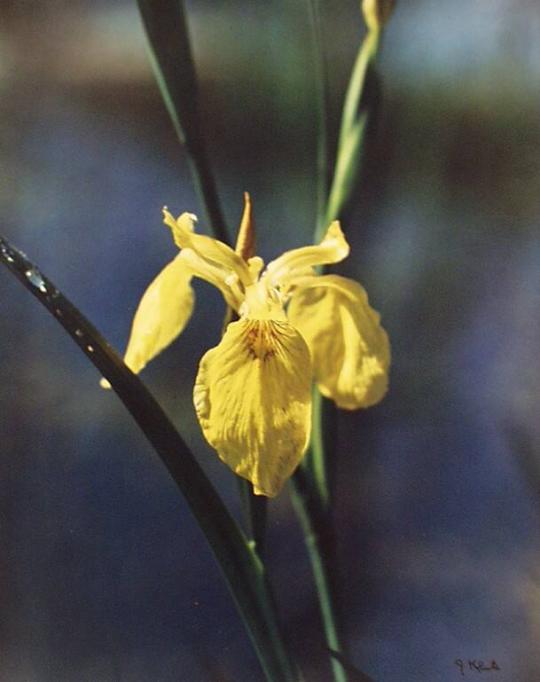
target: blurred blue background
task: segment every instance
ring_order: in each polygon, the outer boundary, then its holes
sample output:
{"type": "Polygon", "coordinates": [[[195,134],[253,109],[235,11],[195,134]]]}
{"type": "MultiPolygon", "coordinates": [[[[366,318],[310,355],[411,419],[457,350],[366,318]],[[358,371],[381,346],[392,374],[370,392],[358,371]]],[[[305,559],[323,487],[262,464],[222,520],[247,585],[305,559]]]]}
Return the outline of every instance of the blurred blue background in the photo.
{"type": "MultiPolygon", "coordinates": [[[[540,678],[540,362],[540,6],[532,0],[411,1],[399,3],[387,31],[380,67],[385,99],[376,139],[370,144],[364,177],[344,226],[354,249],[339,271],[363,282],[393,341],[392,389],[382,404],[368,411],[340,415],[336,513],[340,570],[336,576],[351,661],[380,682],[462,680],[454,659],[496,661],[501,670],[484,674],[500,682],[532,682],[540,678]]],[[[97,373],[57,325],[7,272],[0,272],[0,595],[0,681],[5,682],[261,681],[262,674],[208,547],[168,475],[115,396],[99,389],[97,373]]],[[[121,351],[142,290],[176,251],[161,221],[161,206],[201,213],[186,164],[149,70],[141,25],[134,3],[123,0],[26,3],[4,0],[0,14],[0,196],[2,232],[29,255],[121,351]]],[[[258,228],[259,253],[267,259],[310,240],[315,214],[315,115],[307,4],[288,1],[217,3],[201,0],[188,4],[209,147],[229,225],[238,223],[243,190],[251,191],[258,228]]],[[[143,376],[237,515],[236,483],[201,438],[190,400],[199,356],[219,339],[222,310],[220,296],[200,283],[196,313],[183,337],[145,372],[143,376]]],[[[309,682],[330,680],[306,556],[286,492],[270,505],[269,565],[290,640],[309,682]]],[[[324,27],[335,118],[363,28],[357,2],[337,0],[324,6],[324,27]]]]}

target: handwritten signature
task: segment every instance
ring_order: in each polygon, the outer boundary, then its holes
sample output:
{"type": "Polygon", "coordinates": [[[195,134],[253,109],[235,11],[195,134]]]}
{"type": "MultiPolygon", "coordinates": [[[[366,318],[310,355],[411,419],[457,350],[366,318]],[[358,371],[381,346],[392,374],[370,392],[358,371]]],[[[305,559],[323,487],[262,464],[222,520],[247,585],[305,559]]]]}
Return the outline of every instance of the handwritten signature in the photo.
{"type": "Polygon", "coordinates": [[[466,670],[480,672],[500,671],[501,669],[498,665],[495,660],[491,660],[491,662],[487,663],[481,660],[473,659],[469,659],[465,660],[461,659],[455,659],[454,663],[459,669],[461,676],[465,676],[466,670]]]}

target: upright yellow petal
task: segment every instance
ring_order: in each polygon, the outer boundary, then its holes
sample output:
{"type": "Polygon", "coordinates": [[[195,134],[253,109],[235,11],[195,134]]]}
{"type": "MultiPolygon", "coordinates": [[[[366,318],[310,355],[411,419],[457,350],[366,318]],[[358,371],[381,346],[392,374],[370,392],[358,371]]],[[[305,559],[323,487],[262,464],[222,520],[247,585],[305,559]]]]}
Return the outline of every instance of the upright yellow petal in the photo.
{"type": "Polygon", "coordinates": [[[292,279],[300,275],[305,275],[311,268],[322,265],[338,263],[348,256],[350,249],[338,221],[334,221],[329,227],[324,237],[318,245],[312,245],[291,250],[286,252],[281,256],[268,264],[265,273],[273,286],[286,287],[292,279]]]}
{"type": "Polygon", "coordinates": [[[191,315],[194,302],[194,294],[190,284],[191,274],[184,264],[180,254],[167,265],[150,284],[142,297],[134,317],[130,337],[124,359],[127,365],[136,373],[140,372],[150,360],[158,354],[176,338],[185,327],[191,315]]]}
{"type": "Polygon", "coordinates": [[[190,272],[190,274],[206,281],[219,289],[228,305],[238,312],[244,299],[244,293],[239,286],[237,277],[229,272],[202,258],[194,251],[190,248],[185,248],[180,252],[179,257],[184,264],[186,272],[190,272]]]}
{"type": "Polygon", "coordinates": [[[202,258],[223,269],[229,274],[234,273],[245,287],[252,283],[248,267],[241,256],[225,243],[206,235],[197,234],[194,230],[194,225],[196,218],[193,214],[182,213],[176,221],[167,209],[163,209],[164,223],[171,228],[175,242],[182,249],[189,248],[202,258]]]}
{"type": "Polygon", "coordinates": [[[335,275],[305,278],[303,285],[293,294],[288,311],[289,321],[300,331],[311,351],[315,378],[322,394],[334,400],[339,407],[350,409],[370,406],[380,401],[386,392],[388,384],[388,373],[390,362],[390,347],[387,334],[380,324],[380,315],[370,307],[365,290],[356,281],[335,275]]]}
{"type": "Polygon", "coordinates": [[[291,475],[301,460],[309,440],[311,414],[311,367],[309,350],[300,334],[287,322],[242,319],[229,325],[219,345],[206,353],[201,361],[194,389],[194,405],[205,437],[217,451],[220,458],[237,474],[251,481],[255,493],[272,497],[278,494],[287,478],[291,475]]]}

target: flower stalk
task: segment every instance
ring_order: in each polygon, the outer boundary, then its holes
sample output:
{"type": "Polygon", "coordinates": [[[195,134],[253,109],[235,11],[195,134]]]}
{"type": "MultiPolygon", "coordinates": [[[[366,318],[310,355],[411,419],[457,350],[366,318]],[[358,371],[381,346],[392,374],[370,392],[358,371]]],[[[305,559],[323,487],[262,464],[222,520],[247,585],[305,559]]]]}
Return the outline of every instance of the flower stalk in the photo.
{"type": "MultiPolygon", "coordinates": [[[[326,225],[340,217],[352,194],[359,171],[366,135],[376,107],[376,98],[369,96],[369,78],[374,75],[374,66],[380,47],[382,30],[389,18],[394,4],[393,0],[363,0],[362,9],[367,31],[358,51],[344,100],[334,171],[328,190],[327,163],[329,158],[327,120],[327,87],[322,48],[319,8],[316,0],[310,0],[310,5],[313,36],[313,41],[321,54],[315,60],[318,135],[317,168],[318,206],[314,242],[319,242],[326,225]]],[[[332,537],[334,532],[331,514],[331,485],[329,479],[328,455],[329,431],[334,432],[336,424],[336,408],[324,398],[316,386],[313,390],[312,426],[310,446],[305,462],[291,479],[290,491],[293,505],[302,529],[318,596],[320,611],[328,649],[342,654],[342,642],[340,637],[330,574],[333,557],[332,537]]],[[[335,682],[347,682],[347,670],[335,655],[330,658],[335,682]]]]}
{"type": "Polygon", "coordinates": [[[315,95],[315,108],[317,123],[316,179],[317,187],[317,208],[316,217],[318,234],[322,234],[326,226],[324,223],[325,219],[329,180],[329,151],[328,128],[328,115],[329,107],[328,103],[327,68],[322,36],[321,15],[321,0],[307,0],[308,10],[311,32],[312,57],[315,95]]]}
{"type": "MultiPolygon", "coordinates": [[[[331,566],[333,554],[333,534],[332,529],[328,522],[327,508],[321,506],[318,492],[313,491],[312,486],[313,482],[307,467],[301,466],[290,480],[290,492],[293,506],[301,527],[313,575],[327,647],[332,652],[342,653],[343,648],[339,631],[335,603],[335,596],[332,588],[331,571],[331,566]]],[[[337,657],[329,656],[334,682],[347,682],[348,678],[345,668],[337,657]]]]}
{"type": "MultiPolygon", "coordinates": [[[[363,0],[362,9],[367,31],[358,51],[344,99],[335,165],[328,195],[323,205],[318,204],[319,208],[314,236],[315,244],[321,237],[325,225],[340,218],[351,197],[362,159],[365,141],[376,107],[376,96],[370,90],[370,80],[375,78],[375,64],[380,48],[383,28],[389,19],[394,6],[394,0],[363,0]]],[[[315,388],[312,433],[308,463],[320,504],[327,509],[331,502],[331,487],[328,482],[327,459],[324,434],[327,430],[325,422],[334,420],[333,409],[325,406],[325,400],[315,388]]],[[[318,111],[326,111],[326,83],[318,83],[317,90],[319,100],[317,107],[318,111]]],[[[326,116],[318,116],[318,137],[328,143],[329,136],[326,127],[326,116]]],[[[326,186],[326,170],[318,164],[319,176],[318,187],[326,186]]],[[[320,158],[328,159],[330,155],[326,152],[319,152],[320,158]]],[[[315,74],[324,79],[324,71],[317,69],[315,74]]],[[[321,32],[319,26],[315,31],[316,43],[321,32]]],[[[316,20],[319,15],[312,13],[316,20]]]]}
{"type": "MultiPolygon", "coordinates": [[[[339,218],[350,200],[361,165],[365,140],[377,107],[377,94],[375,65],[381,46],[383,29],[390,16],[394,3],[390,0],[364,0],[362,8],[367,31],[360,45],[355,61],[345,96],[339,134],[336,161],[324,212],[324,220],[319,220],[315,234],[315,241],[319,238],[325,224],[339,218]]],[[[326,131],[322,136],[327,137],[326,131]]]]}

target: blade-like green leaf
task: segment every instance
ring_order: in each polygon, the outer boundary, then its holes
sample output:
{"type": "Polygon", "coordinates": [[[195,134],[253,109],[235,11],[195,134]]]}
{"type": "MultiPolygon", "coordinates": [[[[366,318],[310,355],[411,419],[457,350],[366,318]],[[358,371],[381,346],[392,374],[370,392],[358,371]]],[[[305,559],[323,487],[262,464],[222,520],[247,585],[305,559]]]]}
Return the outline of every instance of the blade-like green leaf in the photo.
{"type": "Polygon", "coordinates": [[[192,166],[193,177],[205,208],[214,236],[227,242],[227,232],[214,179],[207,156],[199,109],[197,78],[191,48],[184,4],[182,0],[137,0],[138,5],[148,40],[150,57],[156,79],[179,140],[185,147],[192,166]]]}
{"type": "Polygon", "coordinates": [[[317,122],[317,230],[325,229],[324,221],[326,217],[326,208],[329,180],[329,159],[330,155],[329,144],[328,117],[328,83],[326,57],[324,47],[324,42],[322,37],[321,0],[307,0],[307,7],[309,16],[311,31],[313,74],[314,83],[315,107],[317,122]]]}
{"type": "Polygon", "coordinates": [[[297,682],[299,677],[286,651],[280,632],[264,567],[186,445],[159,405],[137,376],[130,371],[110,345],[89,322],[38,269],[26,256],[0,237],[0,260],[58,321],[88,358],[109,382],[154,448],[182,493],[214,553],[249,632],[268,680],[288,682],[297,682]]]}
{"type": "Polygon", "coordinates": [[[375,682],[375,680],[364,673],[346,659],[343,655],[338,652],[329,649],[329,652],[332,657],[340,662],[340,663],[348,673],[349,678],[349,682],[375,682]]]}

